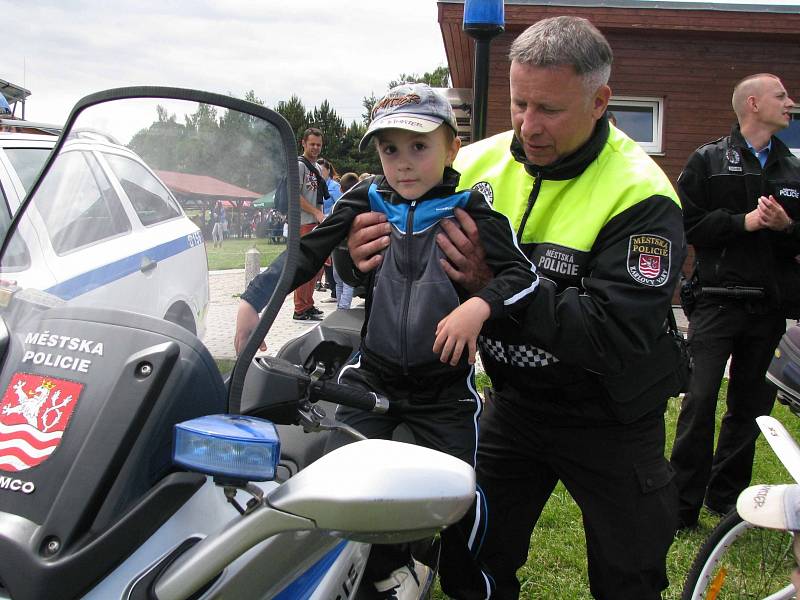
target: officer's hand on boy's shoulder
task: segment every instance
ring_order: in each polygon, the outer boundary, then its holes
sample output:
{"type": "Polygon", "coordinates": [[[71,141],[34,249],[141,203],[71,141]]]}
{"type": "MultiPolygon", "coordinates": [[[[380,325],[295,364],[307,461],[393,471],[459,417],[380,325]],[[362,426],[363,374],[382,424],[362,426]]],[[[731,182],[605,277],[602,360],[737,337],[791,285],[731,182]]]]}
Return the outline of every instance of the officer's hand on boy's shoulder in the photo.
{"type": "Polygon", "coordinates": [[[381,264],[382,258],[381,252],[389,245],[390,240],[389,236],[391,229],[386,217],[382,212],[368,212],[357,215],[351,226],[348,237],[348,248],[353,262],[356,268],[363,273],[369,272],[381,264]]]}
{"type": "Polygon", "coordinates": [[[441,226],[444,234],[440,233],[437,237],[437,242],[447,258],[441,261],[442,267],[450,279],[470,292],[477,292],[488,284],[492,277],[492,273],[485,261],[485,250],[481,242],[477,226],[475,222],[467,212],[461,209],[456,209],[455,214],[458,225],[450,219],[442,219],[441,226]]]}

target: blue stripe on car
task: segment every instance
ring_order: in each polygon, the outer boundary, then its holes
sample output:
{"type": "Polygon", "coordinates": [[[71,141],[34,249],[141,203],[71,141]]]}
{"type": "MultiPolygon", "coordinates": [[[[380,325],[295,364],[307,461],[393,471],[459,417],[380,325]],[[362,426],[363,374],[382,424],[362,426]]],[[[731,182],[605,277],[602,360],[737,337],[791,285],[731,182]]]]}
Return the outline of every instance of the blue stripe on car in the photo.
{"type": "Polygon", "coordinates": [[[345,547],[348,542],[342,541],[290,584],[274,597],[275,600],[303,600],[309,598],[345,547]]]}
{"type": "MultiPolygon", "coordinates": [[[[427,229],[443,218],[454,218],[454,208],[465,208],[470,195],[470,191],[464,191],[446,197],[426,199],[415,205],[413,232],[415,234],[427,229]]],[[[393,204],[385,200],[377,190],[377,185],[373,183],[370,187],[368,193],[371,210],[384,213],[391,224],[404,235],[410,203],[393,204]]]]}
{"type": "Polygon", "coordinates": [[[190,239],[190,234],[118,260],[81,274],[52,286],[45,291],[65,300],[69,300],[139,271],[142,266],[142,259],[147,258],[155,263],[179,254],[194,246],[190,239]]]}

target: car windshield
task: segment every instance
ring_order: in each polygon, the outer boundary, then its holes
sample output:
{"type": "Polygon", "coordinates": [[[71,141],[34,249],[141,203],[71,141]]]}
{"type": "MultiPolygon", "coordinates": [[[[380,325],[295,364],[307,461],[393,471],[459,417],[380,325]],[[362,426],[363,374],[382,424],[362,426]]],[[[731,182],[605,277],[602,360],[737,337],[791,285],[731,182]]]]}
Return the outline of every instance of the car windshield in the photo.
{"type": "MultiPolygon", "coordinates": [[[[203,340],[208,325],[210,294],[205,239],[210,236],[212,213],[217,206],[226,205],[230,219],[250,222],[253,202],[272,192],[286,170],[286,155],[278,128],[266,121],[226,108],[182,100],[138,98],[109,101],[89,106],[77,116],[21,218],[0,264],[0,310],[7,322],[53,307],[110,308],[175,323],[203,340]]],[[[32,186],[48,150],[22,148],[6,151],[26,186],[32,186]]],[[[227,321],[232,336],[234,323],[227,321]]]]}

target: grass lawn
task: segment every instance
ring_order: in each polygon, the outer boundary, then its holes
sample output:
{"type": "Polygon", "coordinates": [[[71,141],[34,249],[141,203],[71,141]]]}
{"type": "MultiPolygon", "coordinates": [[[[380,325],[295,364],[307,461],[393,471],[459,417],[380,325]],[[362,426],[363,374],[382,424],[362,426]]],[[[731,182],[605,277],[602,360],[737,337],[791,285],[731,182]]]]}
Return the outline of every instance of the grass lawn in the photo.
{"type": "Polygon", "coordinates": [[[229,239],[224,241],[221,248],[215,248],[210,241],[205,241],[209,270],[219,270],[244,268],[245,260],[245,253],[255,245],[261,254],[261,267],[268,266],[279,254],[285,250],[285,244],[272,244],[261,238],[229,239]]]}
{"type": "MultiPolygon", "coordinates": [[[[548,600],[591,600],[586,565],[585,542],[580,511],[563,485],[559,484],[545,507],[532,536],[527,564],[518,573],[522,585],[521,598],[548,600]]],[[[668,573],[671,584],[663,595],[663,600],[676,600],[680,598],[683,582],[698,549],[719,520],[703,510],[698,530],[678,534],[668,554],[668,573]]],[[[784,483],[793,481],[775,456],[762,436],[758,439],[752,482],[757,483],[784,483]]],[[[783,423],[796,439],[800,439],[800,420],[784,406],[776,402],[772,415],[783,423]]],[[[679,399],[670,399],[666,416],[667,438],[666,457],[670,455],[680,404],[679,399]]],[[[717,414],[718,422],[724,411],[724,401],[719,401],[717,414]]],[[[720,395],[723,399],[728,383],[724,381],[720,395]]],[[[437,590],[435,598],[442,599],[446,598],[437,590]]]]}

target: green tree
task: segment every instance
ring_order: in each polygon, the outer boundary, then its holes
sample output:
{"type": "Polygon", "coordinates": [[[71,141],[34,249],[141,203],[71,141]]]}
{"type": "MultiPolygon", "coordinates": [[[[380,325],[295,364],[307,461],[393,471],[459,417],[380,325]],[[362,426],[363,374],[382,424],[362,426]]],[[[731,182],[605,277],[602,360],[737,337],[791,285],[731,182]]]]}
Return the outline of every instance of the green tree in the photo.
{"type": "Polygon", "coordinates": [[[368,125],[371,120],[372,111],[375,105],[379,100],[373,92],[369,97],[364,97],[362,100],[362,105],[366,111],[362,115],[362,121],[365,126],[368,125]]]}
{"type": "Polygon", "coordinates": [[[310,126],[319,128],[322,132],[324,141],[322,151],[322,155],[330,160],[338,171],[341,172],[339,163],[342,152],[341,151],[343,138],[347,128],[342,120],[331,106],[327,99],[322,102],[319,108],[315,107],[311,113],[310,126]]]}
{"type": "Polygon", "coordinates": [[[412,82],[417,83],[425,83],[434,88],[441,87],[450,87],[450,77],[449,68],[445,66],[440,66],[430,72],[426,72],[421,75],[417,74],[411,74],[401,73],[398,79],[389,81],[388,88],[394,87],[402,83],[412,82]]]}
{"type": "Polygon", "coordinates": [[[282,115],[289,123],[295,135],[295,139],[299,141],[304,130],[309,126],[310,118],[301,99],[297,95],[292,95],[288,101],[279,101],[275,108],[276,112],[282,115]]]}

